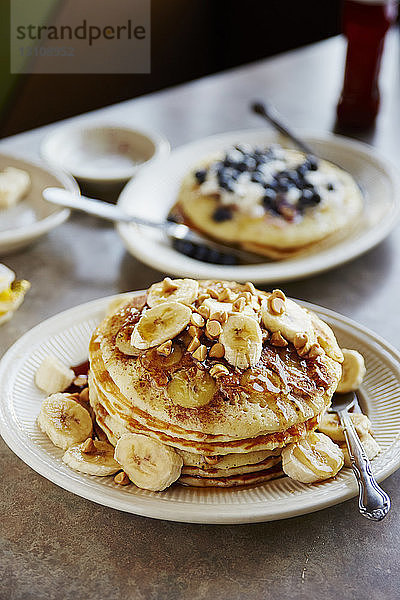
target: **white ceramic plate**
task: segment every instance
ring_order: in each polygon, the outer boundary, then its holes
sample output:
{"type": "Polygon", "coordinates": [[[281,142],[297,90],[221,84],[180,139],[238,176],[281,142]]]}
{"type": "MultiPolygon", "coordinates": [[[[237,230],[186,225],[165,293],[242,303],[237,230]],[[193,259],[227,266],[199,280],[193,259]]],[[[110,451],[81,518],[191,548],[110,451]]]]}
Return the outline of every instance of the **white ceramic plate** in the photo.
{"type": "Polygon", "coordinates": [[[13,156],[5,155],[0,155],[0,171],[9,166],[19,168],[28,172],[31,178],[31,188],[27,195],[15,206],[5,209],[0,209],[0,255],[5,255],[28,245],[36,239],[62,223],[67,219],[70,213],[69,209],[63,209],[45,202],[42,196],[42,190],[46,187],[52,186],[64,188],[79,195],[79,189],[75,181],[68,175],[62,172],[52,170],[42,165],[26,161],[13,156]]]}
{"type": "MultiPolygon", "coordinates": [[[[357,486],[351,470],[345,468],[334,480],[312,485],[305,485],[283,478],[248,488],[236,489],[212,489],[190,488],[177,485],[162,493],[140,490],[133,485],[121,488],[113,483],[112,477],[103,478],[80,474],[68,468],[61,460],[63,451],[55,447],[34,423],[44,396],[34,385],[34,374],[42,359],[49,353],[55,354],[66,364],[78,364],[86,359],[89,339],[94,328],[103,317],[111,298],[105,298],[73,308],[45,321],[24,335],[4,356],[0,364],[0,432],[8,446],[25,462],[40,474],[68,491],[103,505],[135,514],[167,520],[198,523],[238,523],[274,520],[312,512],[343,501],[356,495],[357,486]]],[[[383,451],[371,462],[378,481],[383,480],[400,466],[400,404],[398,400],[400,392],[400,355],[383,340],[351,321],[326,309],[306,304],[332,325],[342,346],[360,349],[366,360],[367,372],[362,391],[374,432],[383,451]]]]}
{"type": "MultiPolygon", "coordinates": [[[[250,265],[230,266],[213,265],[197,261],[175,251],[160,233],[120,223],[117,228],[128,251],[143,262],[160,271],[181,276],[260,282],[286,281],[312,275],[332,268],[353,259],[371,248],[384,239],[395,225],[400,213],[400,200],[398,194],[397,176],[394,169],[369,146],[349,139],[331,134],[317,135],[308,135],[304,133],[302,137],[314,148],[316,154],[333,162],[349,172],[361,187],[365,199],[363,214],[348,234],[336,235],[318,244],[313,254],[281,261],[250,265]]],[[[216,150],[225,148],[237,143],[243,143],[267,145],[278,141],[285,146],[285,141],[270,130],[257,130],[240,131],[209,137],[183,146],[173,151],[168,159],[144,168],[122,191],[118,204],[127,212],[156,220],[164,219],[175,202],[182,179],[198,161],[216,150]]]]}

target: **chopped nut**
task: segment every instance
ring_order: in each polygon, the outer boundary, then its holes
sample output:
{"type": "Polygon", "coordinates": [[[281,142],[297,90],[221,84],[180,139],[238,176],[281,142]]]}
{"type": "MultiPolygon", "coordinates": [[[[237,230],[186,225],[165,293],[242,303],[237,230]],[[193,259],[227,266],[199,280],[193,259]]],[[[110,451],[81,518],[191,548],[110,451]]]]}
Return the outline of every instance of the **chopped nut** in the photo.
{"type": "Polygon", "coordinates": [[[194,337],[201,337],[202,331],[201,329],[192,325],[193,326],[189,326],[188,331],[189,335],[193,338],[194,337]]]}
{"type": "Polygon", "coordinates": [[[279,331],[272,333],[270,340],[270,344],[280,347],[284,347],[288,345],[287,339],[283,338],[283,337],[279,331]]]}
{"type": "Polygon", "coordinates": [[[246,282],[244,286],[251,294],[257,295],[257,291],[253,283],[249,282],[246,282]]]}
{"type": "Polygon", "coordinates": [[[279,289],[274,289],[272,293],[272,296],[277,297],[283,300],[284,302],[286,299],[286,297],[283,291],[279,289]]]}
{"type": "Polygon", "coordinates": [[[195,359],[201,362],[205,360],[207,356],[207,347],[204,345],[200,345],[197,349],[192,355],[195,359]]]}
{"type": "Polygon", "coordinates": [[[198,337],[193,337],[193,338],[188,347],[187,350],[191,353],[198,349],[200,345],[200,342],[198,338],[198,337]]]}
{"type": "Polygon", "coordinates": [[[157,353],[163,356],[167,357],[171,354],[172,348],[172,340],[168,340],[162,344],[156,349],[157,353]]]}
{"type": "Polygon", "coordinates": [[[229,369],[222,364],[218,363],[218,364],[213,365],[210,370],[210,375],[216,379],[222,376],[230,375],[229,374],[229,369]]]}
{"type": "Polygon", "coordinates": [[[204,292],[198,296],[198,300],[199,304],[200,304],[210,297],[208,293],[204,292]]]}
{"type": "Polygon", "coordinates": [[[162,283],[162,289],[163,293],[172,292],[176,290],[179,286],[174,283],[169,277],[165,277],[162,283]]]}
{"type": "Polygon", "coordinates": [[[130,484],[130,482],[129,478],[125,472],[123,471],[121,471],[121,472],[114,476],[114,482],[119,485],[126,485],[130,484]]]}
{"type": "Polygon", "coordinates": [[[220,297],[220,301],[232,302],[237,299],[237,294],[232,291],[229,287],[224,287],[224,288],[221,293],[220,297]]]}
{"type": "Polygon", "coordinates": [[[87,385],[87,379],[88,381],[87,375],[80,374],[82,375],[78,375],[73,381],[73,384],[78,387],[83,387],[87,385]]]}
{"type": "Polygon", "coordinates": [[[295,348],[298,349],[303,348],[308,342],[308,337],[306,333],[296,333],[293,341],[295,348]]]}
{"type": "Polygon", "coordinates": [[[308,356],[310,358],[315,358],[323,354],[323,350],[321,346],[317,343],[314,343],[311,347],[309,351],[308,356]]]}
{"type": "Polygon", "coordinates": [[[89,389],[90,388],[86,387],[80,392],[79,396],[79,400],[85,402],[89,402],[89,389]]]}
{"type": "Polygon", "coordinates": [[[195,312],[193,314],[192,312],[191,321],[190,321],[192,324],[193,325],[197,327],[203,327],[205,323],[204,318],[199,314],[195,312]]]}
{"type": "Polygon", "coordinates": [[[220,294],[219,298],[218,298],[220,302],[228,301],[230,296],[230,289],[226,287],[224,287],[220,294]]]}
{"type": "Polygon", "coordinates": [[[221,324],[216,320],[208,320],[206,326],[206,331],[208,335],[212,338],[216,338],[217,337],[221,334],[222,330],[221,324]]]}
{"type": "Polygon", "coordinates": [[[223,324],[227,321],[228,315],[228,314],[227,310],[213,310],[215,311],[210,311],[210,313],[209,318],[212,320],[216,320],[223,324]]]}
{"type": "Polygon", "coordinates": [[[242,297],[243,298],[239,298],[233,302],[232,306],[232,310],[235,312],[242,312],[245,306],[246,302],[244,298],[242,297]]]}
{"type": "Polygon", "coordinates": [[[285,309],[285,302],[279,297],[274,296],[270,296],[268,300],[268,307],[271,313],[278,315],[282,315],[284,313],[285,309]]]}
{"type": "Polygon", "coordinates": [[[207,291],[210,297],[217,300],[219,295],[217,291],[216,290],[212,288],[208,288],[207,291]]]}
{"type": "Polygon", "coordinates": [[[92,438],[88,438],[85,442],[83,442],[81,449],[82,452],[86,454],[93,454],[97,452],[97,450],[92,438]]]}
{"type": "Polygon", "coordinates": [[[197,311],[198,313],[205,318],[209,318],[210,310],[208,306],[202,305],[197,309],[197,311]]]}
{"type": "Polygon", "coordinates": [[[209,357],[212,358],[223,358],[224,354],[225,354],[225,350],[224,346],[220,343],[216,343],[210,348],[209,353],[209,357]]]}
{"type": "Polygon", "coordinates": [[[297,354],[301,357],[305,356],[308,352],[310,348],[310,347],[307,342],[307,344],[300,348],[297,348],[297,354]]]}
{"type": "Polygon", "coordinates": [[[237,299],[244,298],[246,304],[250,304],[252,299],[252,296],[250,292],[246,291],[244,292],[242,292],[239,294],[237,299]]]}

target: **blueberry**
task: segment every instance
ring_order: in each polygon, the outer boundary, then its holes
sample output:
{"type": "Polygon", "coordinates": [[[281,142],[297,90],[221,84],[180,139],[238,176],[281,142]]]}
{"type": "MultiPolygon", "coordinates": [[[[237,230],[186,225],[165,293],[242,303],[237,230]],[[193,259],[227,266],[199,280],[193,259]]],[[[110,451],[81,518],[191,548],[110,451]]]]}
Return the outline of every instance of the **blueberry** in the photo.
{"type": "Polygon", "coordinates": [[[217,208],[216,208],[212,216],[213,220],[217,222],[223,222],[232,219],[232,212],[230,208],[225,206],[221,206],[217,208]]]}
{"type": "Polygon", "coordinates": [[[302,195],[300,199],[300,203],[303,207],[308,206],[310,206],[318,204],[321,200],[321,198],[319,194],[313,190],[308,189],[304,189],[302,193],[302,195]]]}
{"type": "Polygon", "coordinates": [[[209,254],[209,248],[203,245],[196,245],[198,244],[194,245],[194,253],[193,257],[199,261],[208,262],[209,254]]]}
{"type": "Polygon", "coordinates": [[[311,171],[316,171],[318,168],[318,163],[317,159],[313,156],[309,156],[307,160],[308,168],[311,171]]]}
{"type": "Polygon", "coordinates": [[[255,171],[252,173],[251,180],[252,182],[261,184],[262,186],[264,182],[264,178],[263,174],[257,171],[255,171]]]}
{"type": "Polygon", "coordinates": [[[194,257],[194,253],[195,247],[192,243],[184,240],[174,240],[173,243],[174,248],[179,252],[193,258],[194,257]]]}
{"type": "Polygon", "coordinates": [[[245,162],[247,166],[247,170],[249,171],[253,171],[255,170],[257,166],[257,162],[255,158],[253,156],[249,155],[245,160],[245,162]]]}
{"type": "Polygon", "coordinates": [[[224,189],[228,191],[233,192],[233,180],[232,178],[228,176],[228,174],[223,171],[218,173],[217,177],[219,186],[224,189]]]}
{"type": "Polygon", "coordinates": [[[262,201],[265,209],[273,212],[277,212],[277,195],[275,191],[271,189],[266,189],[262,201]]]}
{"type": "Polygon", "coordinates": [[[238,264],[238,258],[234,256],[229,254],[221,253],[220,256],[220,264],[224,265],[231,266],[238,264]]]}
{"type": "Polygon", "coordinates": [[[195,172],[195,177],[196,179],[198,184],[201,185],[206,180],[207,174],[207,172],[204,168],[203,170],[199,170],[195,172]]]}
{"type": "Polygon", "coordinates": [[[321,201],[321,196],[316,192],[315,191],[312,197],[312,202],[315,204],[319,204],[321,201]]]}
{"type": "Polygon", "coordinates": [[[296,170],[290,170],[288,171],[287,172],[287,177],[290,182],[296,185],[298,185],[299,181],[299,176],[296,170]]]}
{"type": "Polygon", "coordinates": [[[241,172],[243,172],[247,170],[247,165],[245,161],[240,161],[242,162],[236,163],[236,168],[241,172]]]}
{"type": "Polygon", "coordinates": [[[288,178],[284,177],[283,177],[279,179],[277,185],[278,190],[282,192],[288,191],[288,190],[291,185],[291,183],[288,178]]]}
{"type": "Polygon", "coordinates": [[[304,189],[302,192],[301,198],[300,199],[300,203],[305,206],[312,204],[313,191],[309,189],[304,189]]]}
{"type": "Polygon", "coordinates": [[[304,177],[304,176],[309,170],[307,164],[308,163],[303,163],[297,167],[296,170],[296,171],[300,177],[304,177]]]}
{"type": "Polygon", "coordinates": [[[276,193],[278,190],[278,183],[275,179],[265,184],[264,186],[266,190],[268,189],[272,190],[276,193]]]}
{"type": "Polygon", "coordinates": [[[331,183],[329,182],[326,187],[327,187],[328,192],[329,191],[331,191],[335,190],[335,186],[331,183]]]}

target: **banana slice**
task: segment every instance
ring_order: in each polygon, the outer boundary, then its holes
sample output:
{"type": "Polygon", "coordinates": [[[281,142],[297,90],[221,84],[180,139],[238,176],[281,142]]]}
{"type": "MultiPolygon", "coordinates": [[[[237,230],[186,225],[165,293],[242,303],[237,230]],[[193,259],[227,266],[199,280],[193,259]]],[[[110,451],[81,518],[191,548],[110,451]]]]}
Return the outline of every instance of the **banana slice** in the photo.
{"type": "Polygon", "coordinates": [[[172,301],[161,303],[146,311],[142,315],[133,332],[131,340],[134,347],[142,350],[159,345],[181,333],[188,324],[192,314],[190,308],[179,302],[172,301]]]}
{"type": "MultiPolygon", "coordinates": [[[[381,450],[379,445],[372,435],[368,433],[360,438],[361,443],[368,458],[371,460],[377,456],[381,450]]],[[[344,463],[346,467],[351,467],[351,462],[348,450],[346,444],[340,444],[340,448],[341,448],[344,455],[344,463]]]]}
{"type": "Polygon", "coordinates": [[[178,279],[172,280],[167,278],[160,282],[152,285],[149,289],[147,299],[147,303],[151,308],[159,304],[168,301],[174,301],[189,305],[193,303],[197,298],[199,286],[198,282],[192,279],[178,279]]]}
{"type": "Polygon", "coordinates": [[[366,372],[366,370],[363,356],[355,350],[346,349],[342,349],[344,360],[342,364],[342,376],[336,391],[341,393],[345,393],[357,390],[361,384],[366,372]]]}
{"type": "Polygon", "coordinates": [[[208,372],[196,369],[195,373],[192,369],[182,369],[174,373],[167,387],[167,394],[174,403],[187,408],[195,408],[207,405],[212,399],[215,393],[216,387],[215,381],[208,372]]]}
{"type": "Polygon", "coordinates": [[[118,349],[124,354],[130,356],[138,356],[142,353],[138,349],[133,347],[131,341],[132,336],[132,332],[130,328],[122,328],[117,334],[115,340],[115,344],[118,349]]]}
{"type": "Polygon", "coordinates": [[[117,473],[121,468],[114,458],[114,448],[108,441],[103,441],[93,440],[92,443],[94,447],[91,452],[85,452],[85,442],[78,445],[74,445],[68,448],[65,453],[62,460],[71,468],[82,473],[98,476],[108,476],[117,473]]]}
{"type": "Polygon", "coordinates": [[[15,275],[14,271],[13,271],[3,264],[0,264],[0,293],[4,291],[8,290],[12,283],[15,279],[15,275]]]}
{"type": "Polygon", "coordinates": [[[296,334],[306,334],[311,345],[315,337],[310,314],[295,302],[287,298],[284,303],[285,305],[283,314],[273,314],[269,309],[268,299],[263,301],[261,308],[261,315],[265,328],[272,332],[280,331],[281,335],[289,341],[293,343],[296,334]]]}
{"type": "Polygon", "coordinates": [[[322,433],[311,432],[299,441],[288,445],[282,451],[282,464],[285,474],[297,481],[304,483],[311,483],[324,480],[335,476],[343,466],[344,462],[343,451],[331,439],[322,433]]]}
{"type": "Polygon", "coordinates": [[[125,434],[119,439],[115,448],[114,458],[121,466],[130,479],[137,487],[153,491],[162,491],[168,487],[179,478],[183,464],[183,459],[172,448],[165,445],[158,441],[143,435],[137,434],[125,434]]]}
{"type": "Polygon", "coordinates": [[[232,313],[228,318],[223,327],[221,335],[220,333],[219,342],[224,346],[225,352],[224,358],[233,366],[241,369],[245,369],[256,364],[260,360],[262,349],[262,334],[261,329],[257,321],[251,316],[241,313],[236,314],[232,313]]]}
{"type": "MultiPolygon", "coordinates": [[[[325,413],[322,417],[319,425],[318,426],[318,430],[326,435],[336,442],[345,442],[345,437],[343,429],[340,424],[338,415],[331,413],[325,413]]],[[[365,415],[357,413],[350,413],[351,419],[360,438],[361,438],[367,435],[371,432],[371,423],[368,417],[365,415]]]]}
{"type": "Polygon", "coordinates": [[[67,394],[57,393],[50,396],[43,401],[41,407],[37,420],[39,428],[48,436],[55,446],[63,449],[67,449],[71,446],[87,439],[92,434],[92,421],[89,412],[67,394]]]}
{"type": "Polygon", "coordinates": [[[42,362],[35,374],[35,382],[38,388],[47,393],[52,394],[63,391],[70,386],[75,376],[74,371],[63,364],[59,359],[52,355],[48,355],[42,362]]]}

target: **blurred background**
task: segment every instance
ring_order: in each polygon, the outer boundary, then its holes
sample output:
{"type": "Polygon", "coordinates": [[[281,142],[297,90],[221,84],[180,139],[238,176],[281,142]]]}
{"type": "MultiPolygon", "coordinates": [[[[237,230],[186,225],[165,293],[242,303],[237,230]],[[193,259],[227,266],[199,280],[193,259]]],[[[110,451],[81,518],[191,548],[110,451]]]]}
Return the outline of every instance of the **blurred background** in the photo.
{"type": "MultiPolygon", "coordinates": [[[[58,74],[31,74],[11,75],[9,65],[10,5],[4,0],[0,4],[1,52],[0,81],[0,137],[7,136],[120,101],[128,99],[288,50],[338,34],[340,30],[341,0],[302,0],[267,0],[151,0],[151,74],[96,74],[90,75],[58,74]]],[[[61,4],[65,10],[78,4],[80,8],[94,0],[44,0],[40,0],[44,23],[51,12],[59,9],[61,4]]],[[[129,18],[129,0],[126,1],[126,15],[121,14],[121,19],[129,18]]]]}

